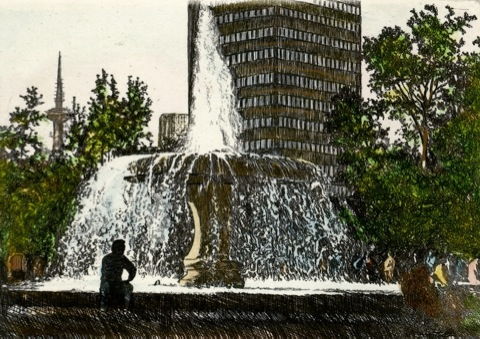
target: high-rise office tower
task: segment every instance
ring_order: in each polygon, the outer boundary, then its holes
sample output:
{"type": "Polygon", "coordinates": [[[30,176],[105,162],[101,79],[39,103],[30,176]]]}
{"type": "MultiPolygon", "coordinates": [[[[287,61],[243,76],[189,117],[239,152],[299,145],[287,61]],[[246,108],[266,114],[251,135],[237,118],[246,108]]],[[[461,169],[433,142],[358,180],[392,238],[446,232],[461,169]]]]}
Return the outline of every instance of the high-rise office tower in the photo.
{"type": "MultiPolygon", "coordinates": [[[[325,113],[332,109],[331,98],[344,86],[349,86],[361,93],[361,20],[360,1],[264,1],[244,1],[222,4],[212,7],[220,35],[218,43],[234,78],[238,107],[243,119],[242,138],[245,150],[250,152],[274,154],[303,159],[319,164],[327,174],[332,176],[336,170],[336,156],[339,151],[330,145],[329,135],[324,132],[325,113]]],[[[200,6],[196,2],[189,5],[189,86],[191,90],[193,79],[192,74],[195,56],[196,22],[200,6]]]]}

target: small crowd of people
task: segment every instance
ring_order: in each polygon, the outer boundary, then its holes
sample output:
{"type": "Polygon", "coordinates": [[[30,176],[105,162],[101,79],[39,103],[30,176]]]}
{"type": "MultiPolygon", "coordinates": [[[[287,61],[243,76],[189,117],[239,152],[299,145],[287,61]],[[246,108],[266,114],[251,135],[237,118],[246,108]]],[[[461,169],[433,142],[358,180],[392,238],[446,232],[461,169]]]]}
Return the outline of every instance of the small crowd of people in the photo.
{"type": "MultiPolygon", "coordinates": [[[[430,282],[438,286],[444,286],[462,283],[472,285],[480,285],[479,259],[473,259],[468,261],[451,254],[443,256],[437,254],[429,250],[426,255],[421,256],[416,254],[410,255],[398,255],[396,260],[392,253],[388,252],[382,256],[371,247],[366,251],[354,257],[352,262],[353,276],[354,280],[373,283],[379,283],[383,281],[387,283],[398,281],[402,274],[419,265],[424,265],[429,272],[430,282]]],[[[114,306],[128,308],[132,299],[133,287],[130,282],[136,277],[136,267],[124,254],[126,246],[124,240],[119,239],[114,241],[111,247],[111,252],[103,257],[101,268],[100,295],[100,304],[102,311],[114,306]],[[123,281],[122,276],[124,269],[128,274],[128,278],[123,281]]],[[[12,268],[17,266],[23,270],[26,266],[25,258],[19,255],[13,255],[9,261],[9,271],[16,272],[12,268]]]]}
{"type": "Polygon", "coordinates": [[[461,283],[472,285],[480,285],[480,271],[478,265],[478,259],[476,258],[469,261],[464,260],[451,254],[443,257],[435,254],[433,251],[429,251],[425,263],[430,273],[430,281],[436,285],[442,286],[453,285],[461,283]]]}
{"type": "Polygon", "coordinates": [[[26,280],[37,280],[44,277],[46,266],[46,260],[41,257],[36,257],[28,256],[22,253],[13,253],[8,256],[5,262],[0,261],[0,283],[5,282],[12,282],[26,280]]]}
{"type": "Polygon", "coordinates": [[[352,264],[354,275],[354,279],[365,282],[378,283],[382,281],[389,283],[394,281],[395,269],[396,261],[390,252],[388,252],[386,258],[382,261],[379,255],[375,254],[371,250],[355,257],[354,258],[352,264]]]}
{"type": "Polygon", "coordinates": [[[361,281],[373,283],[379,283],[382,281],[389,283],[399,280],[402,274],[408,272],[414,267],[420,265],[425,265],[430,275],[430,282],[438,286],[443,286],[459,284],[480,285],[480,270],[478,266],[480,260],[474,259],[468,261],[451,254],[443,256],[436,254],[432,251],[428,251],[423,258],[415,253],[411,256],[405,255],[399,255],[396,260],[390,251],[384,256],[375,252],[373,247],[361,254],[353,258],[352,266],[354,273],[354,278],[361,281]]]}

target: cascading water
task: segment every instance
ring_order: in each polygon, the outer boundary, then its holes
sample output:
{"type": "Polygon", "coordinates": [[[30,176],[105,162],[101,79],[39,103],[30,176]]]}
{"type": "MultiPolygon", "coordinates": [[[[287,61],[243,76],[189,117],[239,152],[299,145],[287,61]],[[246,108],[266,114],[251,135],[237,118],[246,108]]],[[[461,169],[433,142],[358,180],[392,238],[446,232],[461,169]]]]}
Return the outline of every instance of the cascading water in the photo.
{"type": "MultiPolygon", "coordinates": [[[[346,273],[343,264],[347,250],[348,240],[341,223],[333,212],[331,204],[323,189],[322,174],[317,166],[279,157],[215,152],[205,155],[212,159],[219,159],[232,166],[235,181],[232,185],[231,238],[230,258],[243,264],[242,274],[248,278],[298,279],[327,278],[344,278],[346,273]],[[239,160],[249,171],[236,169],[239,160]],[[299,178],[290,173],[307,173],[306,178],[299,178]],[[273,177],[269,174],[280,170],[284,172],[273,177]]],[[[200,156],[195,154],[167,154],[150,157],[121,157],[103,166],[91,181],[82,197],[80,209],[62,241],[60,251],[62,261],[58,271],[67,276],[78,276],[98,273],[101,257],[108,252],[111,242],[117,238],[125,238],[127,245],[127,255],[136,262],[140,274],[164,277],[180,277],[183,271],[182,262],[191,245],[193,228],[186,197],[186,182],[200,156]],[[140,181],[123,179],[139,171],[131,165],[145,169],[140,181]],[[156,170],[161,162],[163,170],[156,170]]],[[[213,235],[210,241],[212,248],[218,248],[218,239],[213,235]]],[[[211,201],[212,206],[221,206],[225,201],[211,201]]],[[[214,222],[214,228],[222,227],[214,222]]]]}
{"type": "MultiPolygon", "coordinates": [[[[125,238],[127,245],[127,256],[135,261],[140,274],[180,278],[183,272],[183,260],[190,249],[193,237],[193,223],[187,200],[187,185],[192,173],[198,170],[198,164],[206,159],[211,163],[220,162],[226,164],[233,179],[231,201],[231,224],[229,257],[242,264],[241,274],[246,278],[301,279],[340,279],[346,277],[347,271],[343,265],[350,245],[343,226],[336,216],[324,188],[324,178],[319,168],[310,163],[278,157],[239,153],[237,139],[242,121],[236,109],[230,72],[217,48],[218,34],[212,13],[207,8],[200,11],[191,124],[183,153],[122,157],[104,165],[90,181],[81,197],[79,211],[60,243],[58,273],[67,276],[78,276],[97,273],[102,256],[109,252],[111,242],[117,238],[125,238]]],[[[220,222],[212,216],[212,228],[209,246],[213,256],[219,245],[220,222]]],[[[216,180],[216,173],[204,174],[203,189],[216,180]]],[[[214,196],[209,203],[212,210],[227,203],[214,196]]]]}
{"type": "Polygon", "coordinates": [[[155,270],[164,245],[168,239],[168,233],[170,224],[175,222],[175,216],[170,210],[175,207],[169,203],[174,201],[174,196],[182,193],[173,191],[177,163],[173,163],[163,182],[156,182],[157,186],[163,190],[159,193],[151,191],[152,177],[147,178],[144,185],[135,185],[124,180],[129,173],[129,164],[146,156],[126,156],[115,159],[101,167],[97,173],[88,183],[79,200],[79,210],[70,226],[61,241],[59,251],[61,260],[56,268],[62,275],[75,276],[98,273],[102,256],[110,251],[110,246],[113,240],[120,238],[126,239],[127,249],[126,254],[136,262],[141,263],[140,273],[159,273],[155,270]]]}

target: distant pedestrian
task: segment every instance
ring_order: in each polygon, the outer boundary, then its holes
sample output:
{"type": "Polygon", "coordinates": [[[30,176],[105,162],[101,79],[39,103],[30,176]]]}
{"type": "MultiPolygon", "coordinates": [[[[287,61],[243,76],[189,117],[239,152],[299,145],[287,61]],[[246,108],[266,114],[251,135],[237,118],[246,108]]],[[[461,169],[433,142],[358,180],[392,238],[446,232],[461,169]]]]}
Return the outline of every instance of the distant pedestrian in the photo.
{"type": "Polygon", "coordinates": [[[100,293],[102,311],[113,304],[122,304],[128,309],[133,291],[133,287],[130,283],[134,278],[136,274],[136,269],[132,262],[124,255],[125,247],[125,240],[115,240],[112,245],[112,252],[102,259],[100,293]],[[123,282],[122,278],[123,269],[128,272],[128,279],[123,282]]]}
{"type": "Polygon", "coordinates": [[[433,275],[434,281],[438,283],[442,286],[446,286],[448,283],[447,270],[445,266],[445,263],[441,262],[435,268],[433,275]]]}
{"type": "Polygon", "coordinates": [[[468,282],[472,285],[479,285],[480,283],[480,282],[477,277],[478,273],[477,268],[478,263],[478,259],[473,259],[468,265],[468,282]]]}
{"type": "Polygon", "coordinates": [[[395,266],[395,259],[392,257],[390,251],[383,265],[385,281],[387,282],[391,282],[393,279],[394,272],[395,266]]]}
{"type": "Polygon", "coordinates": [[[463,259],[458,257],[455,263],[456,267],[455,272],[456,273],[455,280],[457,283],[460,282],[464,282],[468,281],[468,266],[467,262],[463,259]]]}
{"type": "Polygon", "coordinates": [[[437,260],[436,257],[432,251],[430,250],[427,255],[425,259],[425,262],[426,266],[431,274],[435,271],[434,270],[437,260]]]}
{"type": "Polygon", "coordinates": [[[375,283],[378,282],[379,278],[379,270],[377,266],[377,263],[373,257],[369,254],[366,259],[365,264],[367,274],[369,282],[375,283]]]}
{"type": "Polygon", "coordinates": [[[352,266],[354,270],[353,271],[355,275],[355,278],[360,281],[365,279],[364,272],[365,263],[366,259],[366,254],[359,254],[353,258],[352,266]]]}
{"type": "Polygon", "coordinates": [[[451,283],[455,285],[466,280],[468,275],[468,270],[467,265],[463,259],[452,254],[447,257],[447,262],[446,264],[448,277],[451,283]]]}

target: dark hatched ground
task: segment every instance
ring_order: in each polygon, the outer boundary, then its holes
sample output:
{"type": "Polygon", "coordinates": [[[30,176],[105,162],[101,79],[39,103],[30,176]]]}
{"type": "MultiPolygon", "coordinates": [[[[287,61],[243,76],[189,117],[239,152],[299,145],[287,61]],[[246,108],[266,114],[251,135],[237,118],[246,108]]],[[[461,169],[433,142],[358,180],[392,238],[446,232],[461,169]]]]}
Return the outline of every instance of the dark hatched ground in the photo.
{"type": "Polygon", "coordinates": [[[430,320],[406,307],[401,295],[369,294],[353,293],[297,296],[232,293],[202,294],[155,294],[139,293],[135,294],[135,301],[130,311],[112,310],[103,313],[98,307],[98,295],[94,293],[11,291],[3,290],[1,295],[0,336],[39,336],[78,335],[82,336],[115,335],[147,335],[191,337],[259,337],[263,338],[292,337],[407,337],[419,335],[443,336],[450,334],[430,320]]]}

